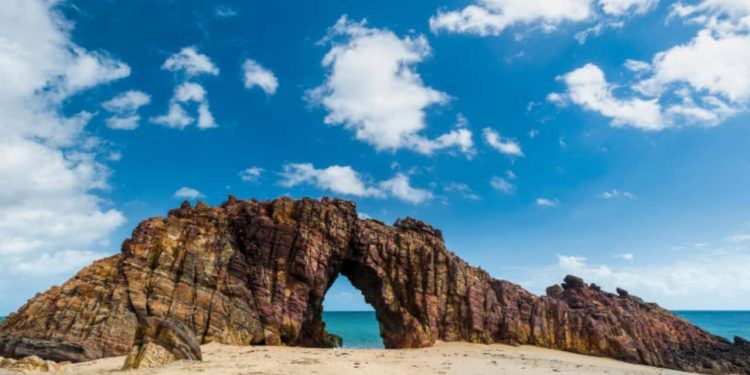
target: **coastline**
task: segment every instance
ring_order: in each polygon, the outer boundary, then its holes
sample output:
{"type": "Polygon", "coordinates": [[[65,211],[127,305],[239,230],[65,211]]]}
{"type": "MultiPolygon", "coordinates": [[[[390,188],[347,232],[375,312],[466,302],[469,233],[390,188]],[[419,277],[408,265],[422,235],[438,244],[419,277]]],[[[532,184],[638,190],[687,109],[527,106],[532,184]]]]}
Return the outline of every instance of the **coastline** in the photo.
{"type": "MultiPolygon", "coordinates": [[[[592,374],[657,374],[670,375],[687,373],[671,370],[627,363],[611,359],[588,356],[530,346],[515,347],[499,344],[486,345],[457,342],[447,343],[439,342],[431,348],[382,350],[372,349],[318,349],[294,347],[247,346],[232,346],[212,343],[202,346],[204,362],[177,361],[158,369],[128,371],[129,374],[151,374],[166,375],[189,374],[274,374],[278,375],[319,374],[343,374],[347,373],[367,375],[384,374],[451,374],[467,375],[476,374],[592,374]]],[[[64,372],[90,375],[107,374],[120,370],[125,357],[115,357],[68,365],[64,372]]]]}

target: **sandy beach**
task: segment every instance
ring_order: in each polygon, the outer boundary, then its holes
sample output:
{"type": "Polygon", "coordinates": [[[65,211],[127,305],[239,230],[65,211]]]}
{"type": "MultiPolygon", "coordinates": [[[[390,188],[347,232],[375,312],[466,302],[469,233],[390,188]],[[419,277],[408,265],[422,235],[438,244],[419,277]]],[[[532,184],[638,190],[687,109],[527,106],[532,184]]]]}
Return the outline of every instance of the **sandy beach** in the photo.
{"type": "MultiPolygon", "coordinates": [[[[483,345],[463,343],[439,343],[431,348],[403,350],[319,349],[284,347],[241,347],[216,344],[209,344],[202,347],[204,362],[179,361],[159,369],[131,371],[127,374],[158,374],[162,375],[193,374],[279,374],[307,375],[312,374],[458,374],[462,375],[485,374],[664,374],[685,374],[680,372],[626,363],[610,359],[586,356],[528,346],[516,347],[501,345],[483,345]]],[[[80,374],[109,374],[119,371],[125,357],[115,357],[68,366],[64,372],[80,374]]]]}

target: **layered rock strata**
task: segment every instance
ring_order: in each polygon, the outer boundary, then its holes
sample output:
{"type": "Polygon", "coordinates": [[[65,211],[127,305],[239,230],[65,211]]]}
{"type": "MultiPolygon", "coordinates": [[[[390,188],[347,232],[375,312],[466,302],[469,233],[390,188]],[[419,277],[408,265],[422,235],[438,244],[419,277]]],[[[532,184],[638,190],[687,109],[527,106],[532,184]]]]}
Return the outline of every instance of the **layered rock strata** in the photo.
{"type": "Polygon", "coordinates": [[[390,226],[374,220],[359,220],[353,203],[342,200],[278,199],[265,202],[230,199],[218,207],[184,204],[164,218],[152,218],[141,223],[123,245],[121,254],[95,262],[63,285],[38,295],[0,325],[0,356],[20,357],[33,353],[45,359],[78,361],[127,354],[133,344],[138,321],[150,316],[184,324],[201,344],[212,342],[239,345],[283,345],[329,347],[336,340],[326,332],[322,316],[322,303],[326,292],[339,275],[345,275],[375,309],[386,348],[412,348],[432,345],[437,340],[488,343],[527,344],[663,367],[709,373],[750,373],[750,344],[739,338],[733,343],[703,331],[670,312],[620,290],[618,294],[607,293],[574,277],[567,277],[564,284],[548,288],[546,296],[537,296],[510,282],[495,279],[482,270],[471,266],[446,249],[440,230],[408,217],[390,226]]]}

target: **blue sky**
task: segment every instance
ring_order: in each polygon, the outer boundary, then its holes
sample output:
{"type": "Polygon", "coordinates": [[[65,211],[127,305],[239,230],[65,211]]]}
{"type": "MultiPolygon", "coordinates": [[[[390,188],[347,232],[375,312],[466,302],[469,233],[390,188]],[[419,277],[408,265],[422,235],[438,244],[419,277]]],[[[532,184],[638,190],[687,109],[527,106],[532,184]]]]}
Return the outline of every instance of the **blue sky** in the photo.
{"type": "MultiPolygon", "coordinates": [[[[539,293],[571,272],[610,289],[619,286],[673,309],[750,309],[750,194],[750,126],[750,7],[745,0],[561,0],[557,2],[504,0],[421,2],[318,1],[314,2],[38,1],[13,0],[0,4],[0,80],[7,83],[0,91],[0,212],[0,316],[15,310],[35,293],[63,281],[96,258],[118,252],[120,243],[141,219],[162,215],[186,198],[219,205],[229,193],[246,198],[341,196],[356,200],[361,214],[388,222],[412,215],[443,229],[448,247],[470,262],[539,293]]],[[[330,290],[325,307],[336,310],[368,308],[357,291],[342,280],[330,290]]]]}

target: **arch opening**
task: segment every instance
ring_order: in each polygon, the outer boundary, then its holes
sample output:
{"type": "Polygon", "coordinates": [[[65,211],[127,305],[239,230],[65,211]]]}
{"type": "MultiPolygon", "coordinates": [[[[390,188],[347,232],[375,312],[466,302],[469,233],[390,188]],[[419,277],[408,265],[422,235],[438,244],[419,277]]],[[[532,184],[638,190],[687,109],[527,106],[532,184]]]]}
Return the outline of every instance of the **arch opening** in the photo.
{"type": "Polygon", "coordinates": [[[362,292],[352,285],[351,281],[346,276],[339,274],[334,282],[326,293],[323,303],[323,312],[322,317],[327,332],[338,336],[342,338],[344,348],[369,349],[381,349],[385,348],[380,332],[380,326],[374,308],[366,301],[362,292]]]}

